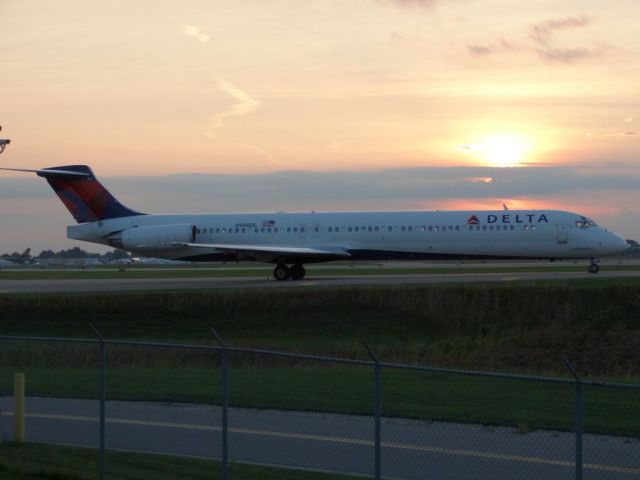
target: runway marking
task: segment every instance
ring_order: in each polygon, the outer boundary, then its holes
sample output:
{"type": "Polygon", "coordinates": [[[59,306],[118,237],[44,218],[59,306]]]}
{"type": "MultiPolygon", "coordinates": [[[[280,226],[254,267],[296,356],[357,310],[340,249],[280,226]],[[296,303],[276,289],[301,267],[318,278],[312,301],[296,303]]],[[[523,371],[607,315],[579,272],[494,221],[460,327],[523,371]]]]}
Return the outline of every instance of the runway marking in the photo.
{"type": "MultiPolygon", "coordinates": [[[[381,446],[386,448],[463,456],[487,459],[560,466],[573,468],[575,464],[571,461],[557,460],[547,458],[519,455],[495,453],[463,449],[456,449],[392,442],[382,442],[381,446]]],[[[270,437],[326,442],[374,447],[374,441],[345,437],[296,433],[290,432],[279,432],[263,430],[238,428],[229,428],[227,432],[231,433],[270,437]]],[[[222,431],[222,427],[198,424],[190,424],[117,418],[107,418],[105,423],[182,429],[218,432],[222,431]]],[[[59,414],[48,414],[26,413],[26,417],[56,420],[98,422],[100,418],[92,416],[82,416],[59,414]]],[[[584,468],[609,472],[631,474],[640,474],[640,468],[584,463],[584,468]]],[[[2,412],[2,415],[13,416],[13,412],[2,412]]]]}

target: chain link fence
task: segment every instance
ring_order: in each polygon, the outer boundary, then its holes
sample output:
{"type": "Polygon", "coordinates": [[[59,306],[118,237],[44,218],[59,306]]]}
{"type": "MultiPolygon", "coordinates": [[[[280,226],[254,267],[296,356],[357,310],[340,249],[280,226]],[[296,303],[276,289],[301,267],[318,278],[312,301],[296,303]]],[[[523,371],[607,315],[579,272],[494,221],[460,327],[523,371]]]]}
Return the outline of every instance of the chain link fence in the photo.
{"type": "Polygon", "coordinates": [[[565,359],[571,377],[557,378],[426,367],[382,362],[365,344],[370,361],[230,347],[212,330],[213,345],[193,345],[105,339],[96,331],[93,339],[0,336],[0,436],[7,441],[14,438],[13,374],[18,372],[26,374],[26,438],[28,442],[89,447],[96,461],[98,478],[119,478],[141,465],[124,465],[110,454],[117,451],[156,454],[154,458],[195,457],[217,461],[203,478],[242,479],[244,466],[260,466],[280,471],[315,472],[313,478],[440,479],[517,478],[594,479],[640,478],[640,384],[596,382],[580,378],[565,359]]]}

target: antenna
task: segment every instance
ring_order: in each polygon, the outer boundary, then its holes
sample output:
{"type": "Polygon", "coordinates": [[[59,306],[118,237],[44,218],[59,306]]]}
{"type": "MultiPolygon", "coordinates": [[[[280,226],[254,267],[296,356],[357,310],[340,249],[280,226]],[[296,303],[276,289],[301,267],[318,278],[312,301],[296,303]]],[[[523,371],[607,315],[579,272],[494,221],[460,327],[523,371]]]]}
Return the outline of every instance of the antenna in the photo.
{"type": "MultiPolygon", "coordinates": [[[[3,151],[4,152],[5,147],[10,144],[10,140],[8,139],[0,139],[0,155],[3,151]]],[[[0,126],[0,131],[2,130],[2,126],[0,126]]]]}

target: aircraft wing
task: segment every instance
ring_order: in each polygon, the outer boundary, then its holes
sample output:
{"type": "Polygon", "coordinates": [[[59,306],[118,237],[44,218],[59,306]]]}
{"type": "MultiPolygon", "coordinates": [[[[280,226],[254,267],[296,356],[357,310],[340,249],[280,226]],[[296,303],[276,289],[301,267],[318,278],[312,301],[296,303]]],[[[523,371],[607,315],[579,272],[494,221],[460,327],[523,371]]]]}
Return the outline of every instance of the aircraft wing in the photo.
{"type": "Polygon", "coordinates": [[[212,244],[198,243],[178,243],[178,245],[195,248],[212,249],[220,251],[258,257],[270,257],[303,258],[307,259],[336,257],[334,259],[347,258],[351,256],[349,252],[344,248],[340,247],[306,247],[275,245],[258,245],[236,244],[220,244],[216,243],[212,244]]]}

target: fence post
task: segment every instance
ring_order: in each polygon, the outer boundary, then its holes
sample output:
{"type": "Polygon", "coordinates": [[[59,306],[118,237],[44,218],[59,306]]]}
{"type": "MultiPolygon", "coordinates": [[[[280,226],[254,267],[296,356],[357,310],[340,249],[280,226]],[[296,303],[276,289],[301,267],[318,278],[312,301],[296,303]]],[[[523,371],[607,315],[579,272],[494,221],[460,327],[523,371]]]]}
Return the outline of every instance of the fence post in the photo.
{"type": "Polygon", "coordinates": [[[575,416],[576,449],[575,454],[576,472],[575,476],[576,480],[583,480],[583,441],[584,419],[584,402],[583,387],[581,379],[574,367],[565,356],[561,356],[562,360],[576,381],[575,416]]]}
{"type": "Polygon", "coordinates": [[[374,440],[375,450],[374,459],[375,465],[374,470],[375,480],[381,480],[381,425],[382,403],[382,393],[381,370],[381,366],[378,357],[375,355],[366,342],[364,342],[364,345],[374,362],[374,405],[375,427],[374,440]]]}
{"type": "Polygon", "coordinates": [[[222,348],[220,354],[221,358],[222,382],[222,476],[222,480],[228,480],[228,352],[226,344],[224,342],[213,327],[210,327],[210,330],[222,348]]]}
{"type": "Polygon", "coordinates": [[[99,340],[100,344],[99,367],[99,397],[100,407],[99,422],[100,426],[99,439],[99,480],[104,480],[105,464],[105,454],[106,448],[105,443],[106,411],[106,388],[105,384],[106,370],[106,343],[104,338],[96,328],[89,322],[90,327],[99,340]]]}

